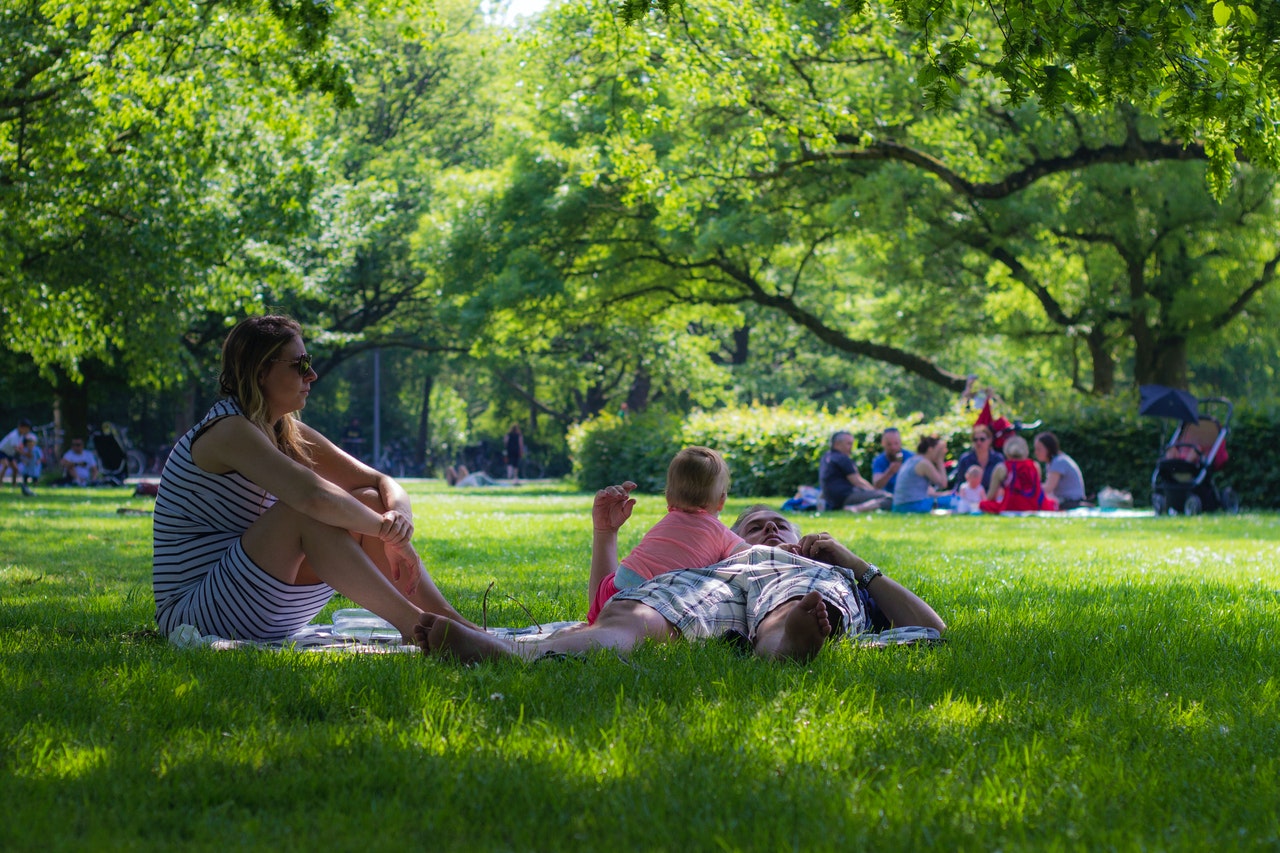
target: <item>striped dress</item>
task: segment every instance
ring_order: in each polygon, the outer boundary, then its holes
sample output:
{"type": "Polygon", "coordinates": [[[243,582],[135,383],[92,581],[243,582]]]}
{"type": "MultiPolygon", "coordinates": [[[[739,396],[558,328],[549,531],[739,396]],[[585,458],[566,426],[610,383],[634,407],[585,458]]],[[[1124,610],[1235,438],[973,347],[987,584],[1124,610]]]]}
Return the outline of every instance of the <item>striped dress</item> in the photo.
{"type": "Polygon", "coordinates": [[[334,593],[327,584],[291,585],[278,580],[254,564],[240,545],[243,532],[275,503],[275,497],[234,471],[221,476],[204,471],[192,461],[191,446],[210,425],[224,417],[244,415],[233,398],[217,403],[174,447],[163,470],[153,518],[153,590],[158,628],[167,635],[183,624],[194,625],[201,634],[244,640],[283,640],[309,623],[334,593]]]}

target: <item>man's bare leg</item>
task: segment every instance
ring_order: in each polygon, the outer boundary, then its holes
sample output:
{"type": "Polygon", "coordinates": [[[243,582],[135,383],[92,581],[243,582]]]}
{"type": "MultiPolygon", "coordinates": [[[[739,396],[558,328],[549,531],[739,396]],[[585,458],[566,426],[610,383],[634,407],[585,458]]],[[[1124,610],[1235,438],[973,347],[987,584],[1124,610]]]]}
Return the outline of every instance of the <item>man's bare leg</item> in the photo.
{"type": "Polygon", "coordinates": [[[802,597],[783,603],[768,614],[758,628],[754,648],[755,654],[769,659],[805,662],[816,656],[830,635],[832,628],[826,605],[817,591],[811,591],[802,597]]]}
{"type": "Polygon", "coordinates": [[[509,657],[533,659],[548,653],[580,653],[600,648],[607,648],[622,652],[630,651],[647,639],[663,642],[679,637],[674,627],[655,610],[638,602],[624,601],[610,601],[602,610],[595,624],[578,630],[557,632],[545,638],[515,642],[499,638],[480,630],[462,625],[448,618],[429,613],[423,615],[414,630],[414,638],[426,654],[449,654],[465,663],[509,657]]]}

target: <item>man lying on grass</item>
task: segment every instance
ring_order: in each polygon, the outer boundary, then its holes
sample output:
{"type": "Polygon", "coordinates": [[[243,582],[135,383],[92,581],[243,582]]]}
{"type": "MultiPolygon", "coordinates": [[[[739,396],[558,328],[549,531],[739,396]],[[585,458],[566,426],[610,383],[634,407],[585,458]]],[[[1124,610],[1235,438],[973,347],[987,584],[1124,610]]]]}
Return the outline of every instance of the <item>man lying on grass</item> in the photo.
{"type": "MultiPolygon", "coordinates": [[[[731,636],[745,637],[756,655],[770,659],[806,661],[816,656],[829,637],[914,625],[944,631],[945,623],[928,604],[825,533],[802,536],[790,521],[764,504],[745,509],[731,528],[752,547],[708,568],[674,570],[618,592],[604,606],[594,624],[567,629],[538,640],[515,642],[499,638],[444,616],[426,612],[415,628],[415,639],[426,654],[450,655],[464,662],[510,657],[532,659],[547,653],[576,653],[604,647],[626,652],[648,639],[664,642],[682,638],[692,640],[731,636]]],[[[632,482],[598,491],[593,508],[593,567],[598,559],[617,565],[617,532],[630,516],[632,482]]]]}

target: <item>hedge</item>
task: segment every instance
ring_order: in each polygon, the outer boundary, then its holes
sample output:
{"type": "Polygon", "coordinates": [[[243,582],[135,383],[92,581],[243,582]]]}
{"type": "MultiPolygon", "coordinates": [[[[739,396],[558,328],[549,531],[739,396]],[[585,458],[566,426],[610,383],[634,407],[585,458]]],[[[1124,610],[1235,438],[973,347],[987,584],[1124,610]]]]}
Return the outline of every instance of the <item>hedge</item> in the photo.
{"type": "MultiPolygon", "coordinates": [[[[683,417],[653,412],[622,417],[610,413],[574,427],[568,435],[576,479],[581,488],[592,490],[631,479],[645,492],[661,493],[669,460],[681,447],[701,443],[722,453],[732,472],[732,494],[739,496],[791,496],[801,484],[817,485],[817,464],[833,433],[844,429],[854,435],[854,457],[870,480],[870,461],[879,450],[879,436],[886,427],[899,426],[909,450],[926,433],[947,436],[952,460],[967,448],[974,412],[961,410],[926,422],[918,413],[902,418],[872,410],[830,412],[797,407],[737,406],[683,417]]],[[[1136,408],[1114,400],[1043,417],[1041,428],[1054,431],[1062,447],[1080,466],[1090,494],[1106,486],[1129,491],[1137,504],[1149,504],[1152,473],[1174,426],[1170,421],[1137,416],[1136,408]]],[[[1231,485],[1244,507],[1259,509],[1280,508],[1280,495],[1270,487],[1280,479],[1280,424],[1271,412],[1241,410],[1232,421],[1227,444],[1232,461],[1215,478],[1219,485],[1231,485]]],[[[1037,430],[1023,431],[1029,442],[1037,430]]]]}

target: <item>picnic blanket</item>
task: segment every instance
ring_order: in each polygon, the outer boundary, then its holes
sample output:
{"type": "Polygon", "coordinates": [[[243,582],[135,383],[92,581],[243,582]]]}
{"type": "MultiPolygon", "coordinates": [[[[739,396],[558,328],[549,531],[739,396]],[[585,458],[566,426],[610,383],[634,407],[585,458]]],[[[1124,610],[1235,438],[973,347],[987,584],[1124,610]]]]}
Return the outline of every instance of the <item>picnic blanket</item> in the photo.
{"type": "MultiPolygon", "coordinates": [[[[179,625],[169,636],[170,643],[180,648],[247,649],[294,649],[304,651],[332,651],[362,653],[422,653],[418,645],[401,643],[401,634],[392,625],[369,611],[360,607],[335,611],[333,624],[310,624],[284,640],[266,642],[239,640],[201,634],[194,625],[179,625]]],[[[516,628],[504,627],[491,627],[487,629],[490,634],[518,641],[543,637],[562,629],[583,623],[576,621],[562,621],[516,628]]]]}
{"type": "MultiPolygon", "coordinates": [[[[358,607],[336,611],[332,624],[311,624],[285,640],[268,642],[238,640],[202,634],[192,625],[180,625],[169,636],[169,641],[178,648],[248,649],[316,651],[358,653],[422,653],[417,645],[402,643],[400,634],[392,625],[369,611],[358,607]]],[[[941,637],[937,630],[919,627],[902,627],[875,633],[853,635],[849,640],[856,645],[878,648],[940,641],[941,637]]],[[[518,642],[544,638],[561,630],[584,623],[577,621],[559,621],[545,624],[522,627],[489,627],[488,633],[518,642]]]]}
{"type": "MultiPolygon", "coordinates": [[[[1044,511],[1007,511],[999,513],[996,517],[1032,517],[1057,518],[1153,518],[1154,514],[1151,509],[1081,507],[1070,510],[1044,511]]],[[[955,514],[948,510],[934,509],[931,514],[938,516],[951,516],[964,517],[965,514],[955,514]]],[[[977,512],[968,515],[991,517],[996,514],[977,512]]]]}

